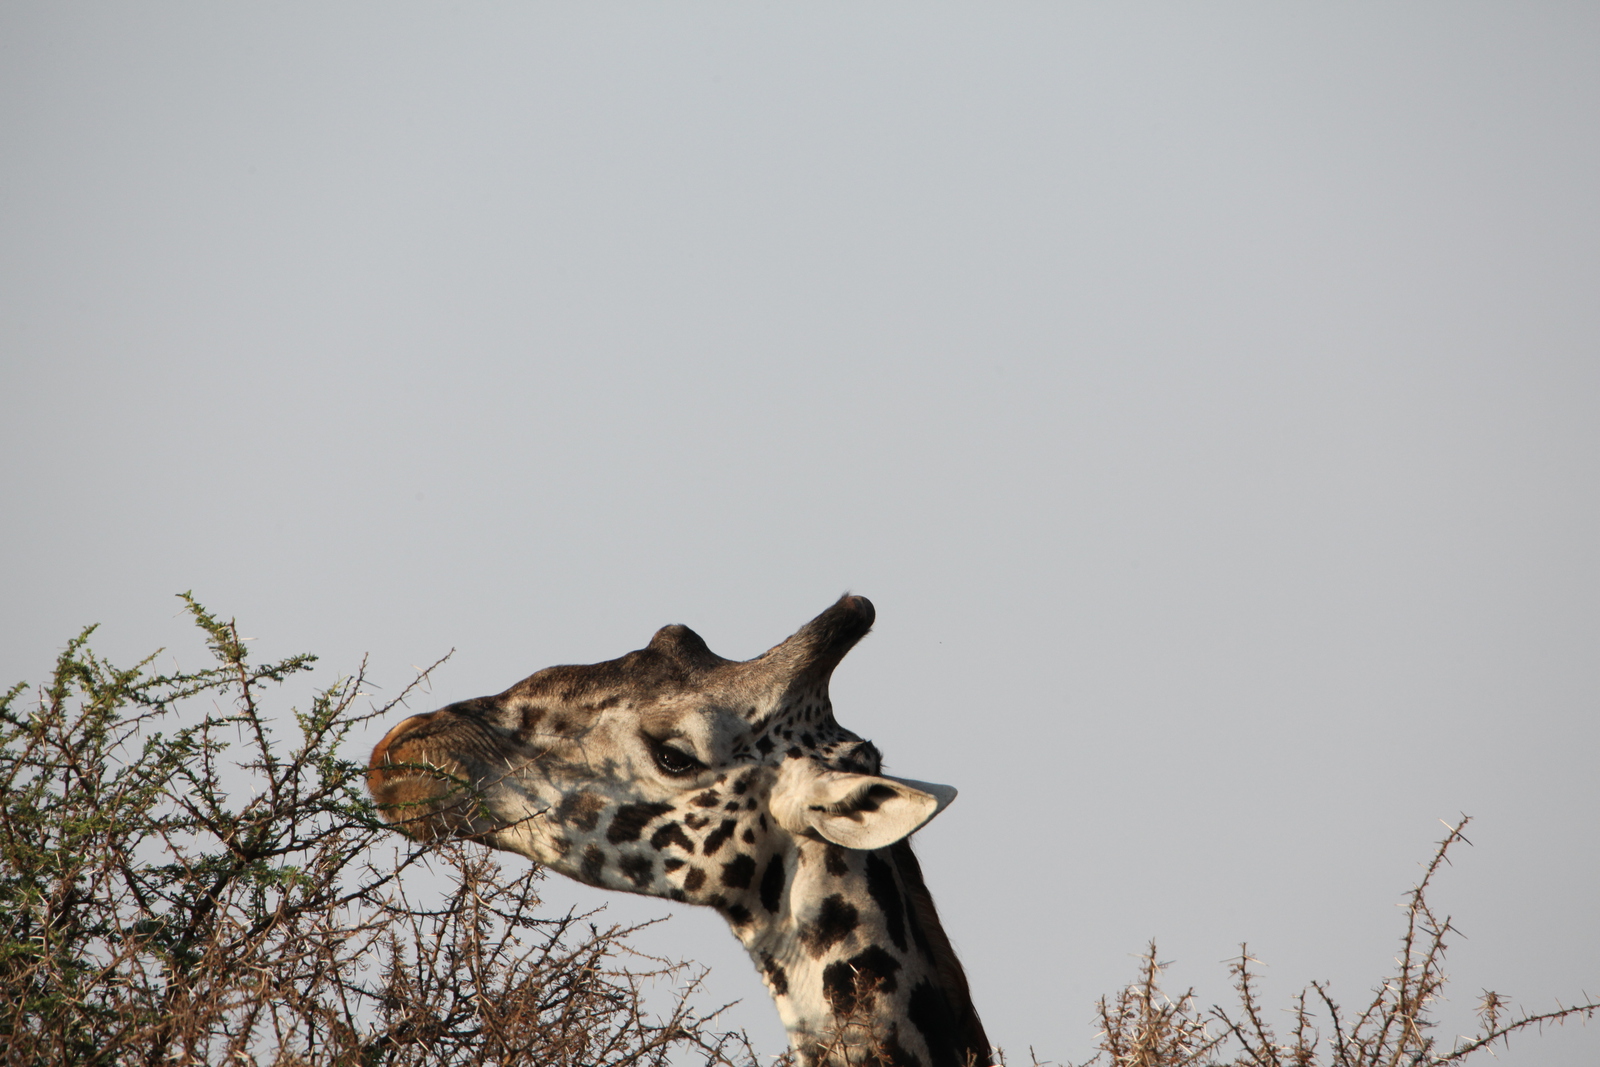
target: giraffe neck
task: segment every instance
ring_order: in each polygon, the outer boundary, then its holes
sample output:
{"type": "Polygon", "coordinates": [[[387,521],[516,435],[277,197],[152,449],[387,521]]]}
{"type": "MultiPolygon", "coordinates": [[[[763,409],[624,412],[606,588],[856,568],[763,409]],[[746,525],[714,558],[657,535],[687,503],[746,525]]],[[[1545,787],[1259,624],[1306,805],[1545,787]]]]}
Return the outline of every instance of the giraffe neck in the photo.
{"type": "Polygon", "coordinates": [[[809,1065],[895,1065],[899,1067],[965,1067],[990,1064],[990,1050],[969,995],[965,976],[941,927],[908,841],[874,851],[847,850],[818,841],[800,840],[791,849],[768,859],[761,887],[761,905],[747,922],[734,922],[734,930],[759,966],[802,1063],[809,1065]]]}

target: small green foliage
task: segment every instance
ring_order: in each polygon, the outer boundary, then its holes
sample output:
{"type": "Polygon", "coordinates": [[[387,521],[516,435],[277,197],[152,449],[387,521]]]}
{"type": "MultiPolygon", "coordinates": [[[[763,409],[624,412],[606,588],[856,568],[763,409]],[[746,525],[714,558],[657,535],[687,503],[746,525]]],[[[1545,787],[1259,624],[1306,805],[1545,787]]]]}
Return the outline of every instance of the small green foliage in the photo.
{"type": "Polygon", "coordinates": [[[392,713],[426,680],[427,672],[383,706],[355,710],[367,684],[362,673],[332,683],[292,716],[294,739],[277,739],[263,703],[273,687],[313,667],[310,654],[254,665],[236,626],[182,595],[213,662],[193,672],[153,673],[154,655],[125,670],[91,652],[92,626],[68,643],[31,705],[26,685],[13,686],[0,704],[0,1065],[359,1064],[664,1063],[670,1050],[688,1048],[719,1064],[740,1046],[738,1036],[712,1033],[681,997],[664,1021],[643,1010],[641,981],[681,974],[681,965],[663,963],[642,974],[612,964],[627,930],[536,917],[536,870],[511,878],[477,846],[410,847],[382,821],[363,789],[365,766],[341,755],[352,729],[392,713]],[[424,856],[449,882],[440,899],[413,904],[398,877],[424,856]]]}

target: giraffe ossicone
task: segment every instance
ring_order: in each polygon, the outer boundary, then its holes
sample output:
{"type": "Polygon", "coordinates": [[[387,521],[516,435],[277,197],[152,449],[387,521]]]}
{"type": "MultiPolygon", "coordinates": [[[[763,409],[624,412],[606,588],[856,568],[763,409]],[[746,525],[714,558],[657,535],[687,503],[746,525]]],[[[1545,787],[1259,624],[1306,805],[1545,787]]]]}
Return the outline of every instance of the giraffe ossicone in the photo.
{"type": "Polygon", "coordinates": [[[367,783],[390,823],[419,840],[461,835],[523,855],[587,884],[711,906],[720,912],[757,963],[802,1063],[942,1067],[987,1065],[992,1055],[969,995],[966,979],[945,935],[907,838],[954,800],[954,788],[883,775],[877,748],[835,722],[827,686],[833,669],[871,627],[876,613],[867,599],[848,594],[785,641],[748,662],[722,659],[686,626],[665,626],[644,648],[602,664],[548,667],[495,696],[465,701],[399,722],[374,748],[367,783]]]}

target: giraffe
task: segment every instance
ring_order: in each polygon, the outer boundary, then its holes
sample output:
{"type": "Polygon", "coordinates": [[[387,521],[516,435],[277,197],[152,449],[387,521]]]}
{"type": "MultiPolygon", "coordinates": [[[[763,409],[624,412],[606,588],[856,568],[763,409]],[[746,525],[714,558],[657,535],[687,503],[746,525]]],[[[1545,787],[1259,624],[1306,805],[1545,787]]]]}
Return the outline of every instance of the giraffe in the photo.
{"type": "Polygon", "coordinates": [[[846,595],[782,643],[748,662],[722,659],[685,625],[664,626],[646,647],[605,663],[548,667],[495,696],[464,701],[397,723],[373,750],[367,784],[388,821],[416,839],[463,835],[524,856],[590,885],[711,906],[720,912],[761,971],[800,1061],[808,1065],[970,1067],[992,1063],[987,1039],[907,838],[952,801],[954,788],[882,775],[878,748],[835,722],[827,686],[834,668],[872,626],[876,610],[865,597],[846,595]]]}

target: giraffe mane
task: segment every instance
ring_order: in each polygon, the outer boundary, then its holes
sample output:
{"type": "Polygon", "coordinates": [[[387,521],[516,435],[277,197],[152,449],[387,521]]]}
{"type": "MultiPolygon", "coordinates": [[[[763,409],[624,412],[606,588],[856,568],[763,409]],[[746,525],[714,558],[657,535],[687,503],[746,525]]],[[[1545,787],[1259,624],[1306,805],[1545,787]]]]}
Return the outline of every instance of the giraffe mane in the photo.
{"type": "Polygon", "coordinates": [[[972,1000],[967,978],[939,919],[931,894],[926,886],[920,865],[908,839],[903,839],[889,848],[902,884],[906,889],[912,905],[915,919],[926,937],[933,956],[939,987],[946,999],[953,1015],[954,1039],[978,1063],[987,1063],[990,1047],[972,1000]]]}

